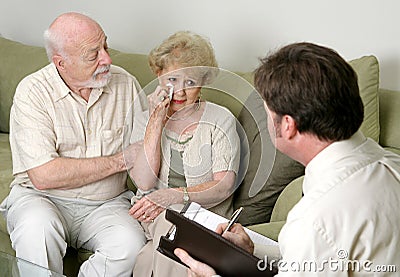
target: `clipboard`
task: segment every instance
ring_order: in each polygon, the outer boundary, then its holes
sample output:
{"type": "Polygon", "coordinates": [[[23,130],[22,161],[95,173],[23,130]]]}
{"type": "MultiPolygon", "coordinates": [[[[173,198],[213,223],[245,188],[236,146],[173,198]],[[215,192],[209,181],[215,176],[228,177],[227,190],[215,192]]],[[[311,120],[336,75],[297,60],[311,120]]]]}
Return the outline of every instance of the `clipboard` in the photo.
{"type": "Polygon", "coordinates": [[[173,210],[167,208],[165,218],[176,226],[174,239],[169,239],[169,234],[161,237],[157,250],[161,253],[175,261],[184,265],[176,255],[172,252],[177,248],[185,249],[193,258],[209,265],[220,275],[225,277],[234,276],[273,276],[278,272],[274,272],[267,268],[257,269],[260,263],[260,259],[250,254],[213,231],[173,210]]]}

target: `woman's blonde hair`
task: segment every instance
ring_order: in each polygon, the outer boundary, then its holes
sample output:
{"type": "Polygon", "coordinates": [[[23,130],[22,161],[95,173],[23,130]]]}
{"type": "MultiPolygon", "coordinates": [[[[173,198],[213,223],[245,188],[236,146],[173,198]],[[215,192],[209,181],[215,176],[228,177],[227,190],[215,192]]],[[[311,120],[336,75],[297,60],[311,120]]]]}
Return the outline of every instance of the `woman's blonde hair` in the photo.
{"type": "Polygon", "coordinates": [[[149,54],[149,64],[152,71],[157,74],[168,66],[174,65],[178,65],[182,67],[212,67],[204,73],[211,76],[203,76],[207,79],[216,75],[218,64],[215,57],[214,50],[208,39],[192,32],[188,31],[180,31],[175,33],[162,42],[159,46],[153,49],[149,54]]]}

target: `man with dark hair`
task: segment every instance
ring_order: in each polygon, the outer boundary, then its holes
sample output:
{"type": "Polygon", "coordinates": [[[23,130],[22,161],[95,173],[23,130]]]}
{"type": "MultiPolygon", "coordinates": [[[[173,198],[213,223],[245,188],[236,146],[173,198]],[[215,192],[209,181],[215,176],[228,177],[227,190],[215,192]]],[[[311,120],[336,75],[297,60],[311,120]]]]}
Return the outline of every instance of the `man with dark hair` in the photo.
{"type": "MultiPolygon", "coordinates": [[[[322,272],[330,275],[347,273],[364,275],[369,271],[373,271],[376,265],[399,265],[400,257],[400,235],[397,231],[400,224],[400,216],[398,209],[400,202],[400,157],[384,149],[371,139],[365,137],[359,130],[363,117],[363,105],[359,93],[356,74],[349,64],[332,49],[309,43],[295,43],[282,48],[278,51],[262,60],[255,74],[255,86],[265,101],[265,107],[269,116],[268,121],[269,131],[276,147],[282,152],[306,166],[303,187],[304,196],[290,212],[286,223],[279,236],[280,251],[282,256],[278,274],[296,276],[322,272]]],[[[238,226],[223,236],[238,245],[260,257],[270,253],[253,244],[242,229],[238,226]]],[[[191,272],[203,276],[209,276],[215,273],[211,268],[193,259],[182,249],[176,249],[176,254],[191,268],[191,272]]],[[[222,232],[224,226],[219,226],[217,232],[222,232]]]]}

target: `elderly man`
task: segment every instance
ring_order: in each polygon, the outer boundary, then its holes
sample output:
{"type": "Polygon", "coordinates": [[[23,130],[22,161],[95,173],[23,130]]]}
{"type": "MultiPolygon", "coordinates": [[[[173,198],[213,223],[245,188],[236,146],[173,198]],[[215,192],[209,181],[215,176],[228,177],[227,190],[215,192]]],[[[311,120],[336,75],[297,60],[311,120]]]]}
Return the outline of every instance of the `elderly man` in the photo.
{"type": "MultiPolygon", "coordinates": [[[[398,209],[400,202],[400,157],[383,149],[375,142],[365,137],[359,130],[363,117],[363,104],[360,97],[356,74],[349,64],[334,51],[328,48],[309,43],[296,43],[284,47],[275,53],[263,59],[255,74],[255,85],[265,101],[265,107],[269,115],[268,123],[271,136],[275,138],[275,146],[281,151],[306,166],[303,187],[304,196],[290,212],[286,223],[279,236],[280,251],[282,256],[279,269],[279,275],[298,276],[310,276],[310,274],[324,274],[324,276],[364,276],[375,269],[375,265],[399,265],[400,257],[400,235],[398,231],[400,224],[400,216],[398,209]]],[[[239,224],[224,236],[238,245],[262,258],[270,252],[253,244],[241,227],[239,224]]],[[[176,255],[191,268],[190,274],[209,276],[216,274],[212,268],[193,259],[182,249],[176,249],[176,255]]],[[[218,232],[222,232],[223,226],[219,226],[218,232]]]]}
{"type": "Polygon", "coordinates": [[[137,254],[145,242],[144,233],[139,223],[128,214],[132,193],[126,186],[127,170],[133,165],[125,163],[122,139],[123,134],[132,143],[141,139],[145,128],[139,124],[139,119],[145,112],[140,105],[141,101],[135,101],[133,116],[126,117],[134,100],[139,99],[140,86],[134,77],[121,68],[111,65],[112,61],[107,50],[107,38],[99,24],[87,16],[77,13],[67,13],[59,16],[45,32],[44,38],[50,64],[23,79],[17,87],[11,112],[10,131],[14,179],[10,194],[2,204],[13,247],[18,257],[58,272],[63,272],[63,259],[67,246],[89,249],[95,253],[80,267],[80,276],[130,276],[137,254]]]}

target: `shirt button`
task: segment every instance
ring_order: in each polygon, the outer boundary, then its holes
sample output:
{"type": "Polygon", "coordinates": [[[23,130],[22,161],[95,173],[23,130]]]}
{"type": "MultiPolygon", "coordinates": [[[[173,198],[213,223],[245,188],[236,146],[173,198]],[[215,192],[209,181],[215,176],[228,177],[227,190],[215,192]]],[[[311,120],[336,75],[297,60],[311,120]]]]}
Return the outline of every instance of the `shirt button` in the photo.
{"type": "Polygon", "coordinates": [[[87,132],[88,135],[91,135],[92,131],[91,129],[88,129],[87,132]]]}

